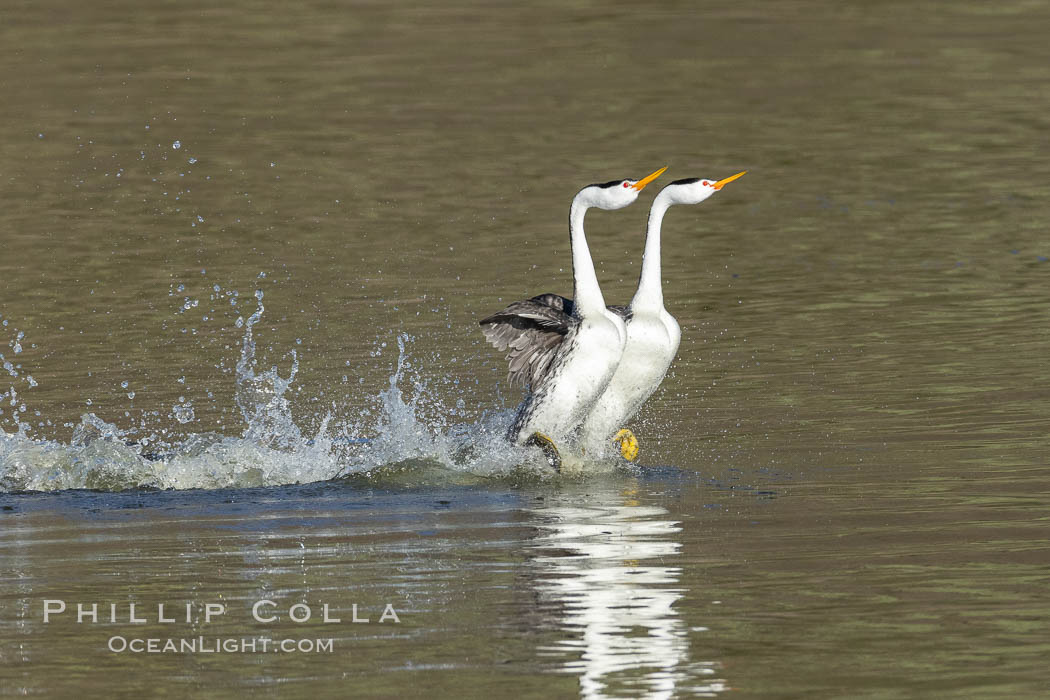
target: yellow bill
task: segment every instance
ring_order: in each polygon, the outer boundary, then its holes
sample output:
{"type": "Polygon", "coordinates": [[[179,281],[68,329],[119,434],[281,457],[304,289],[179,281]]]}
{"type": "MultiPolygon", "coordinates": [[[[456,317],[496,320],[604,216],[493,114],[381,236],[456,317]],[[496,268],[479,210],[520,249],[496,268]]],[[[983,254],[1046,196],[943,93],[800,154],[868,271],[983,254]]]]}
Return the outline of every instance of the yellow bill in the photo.
{"type": "Polygon", "coordinates": [[[729,183],[741,177],[747,173],[747,171],[743,171],[734,175],[719,181],[715,182],[712,186],[715,190],[720,190],[724,186],[729,183]]]}
{"type": "Polygon", "coordinates": [[[661,175],[667,168],[666,166],[641,179],[631,186],[638,191],[642,190],[651,182],[661,175]]]}

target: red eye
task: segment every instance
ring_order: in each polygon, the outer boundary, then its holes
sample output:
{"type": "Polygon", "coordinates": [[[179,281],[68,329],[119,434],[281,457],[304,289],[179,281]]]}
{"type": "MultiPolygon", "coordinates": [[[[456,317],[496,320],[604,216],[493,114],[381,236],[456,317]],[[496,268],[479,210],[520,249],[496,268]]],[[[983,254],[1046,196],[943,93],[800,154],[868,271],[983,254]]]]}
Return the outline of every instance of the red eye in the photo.
{"type": "Polygon", "coordinates": [[[709,186],[711,184],[707,181],[705,180],[701,183],[705,186],[709,186]]]}
{"type": "Polygon", "coordinates": [[[622,186],[625,188],[627,188],[630,186],[628,182],[625,181],[622,186]]]}

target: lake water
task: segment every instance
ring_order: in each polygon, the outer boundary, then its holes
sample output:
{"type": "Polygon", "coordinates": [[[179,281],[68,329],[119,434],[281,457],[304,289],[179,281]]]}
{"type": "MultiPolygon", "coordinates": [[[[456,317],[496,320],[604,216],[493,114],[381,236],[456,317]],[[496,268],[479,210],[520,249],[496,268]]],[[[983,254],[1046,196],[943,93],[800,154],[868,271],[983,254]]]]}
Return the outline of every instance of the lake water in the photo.
{"type": "Polygon", "coordinates": [[[574,3],[408,5],[308,2],[280,8],[244,3],[53,2],[11,4],[0,19],[0,192],[0,695],[376,697],[1038,697],[1050,693],[1048,457],[1050,418],[1048,8],[1040,3],[574,3]],[[624,304],[634,292],[650,193],[672,179],[749,173],[698,207],[675,207],[664,222],[665,300],[684,330],[673,371],[632,425],[641,442],[641,467],[553,479],[499,437],[520,397],[476,320],[532,293],[572,291],[566,222],[569,200],[581,186],[671,166],[632,208],[588,215],[587,232],[607,301],[624,304]],[[197,640],[197,651],[133,651],[150,639],[197,640]],[[214,652],[216,643],[265,639],[295,647],[214,652]]]}

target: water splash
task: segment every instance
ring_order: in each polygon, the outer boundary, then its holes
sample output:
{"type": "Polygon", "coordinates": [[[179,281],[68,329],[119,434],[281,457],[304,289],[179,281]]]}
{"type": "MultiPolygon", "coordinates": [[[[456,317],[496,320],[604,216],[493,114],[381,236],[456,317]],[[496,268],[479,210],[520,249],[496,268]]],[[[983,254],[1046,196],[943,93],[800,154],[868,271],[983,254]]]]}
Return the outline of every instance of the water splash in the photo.
{"type": "MultiPolygon", "coordinates": [[[[386,388],[373,399],[378,410],[355,423],[332,431],[332,411],[321,416],[316,432],[307,435],[293,417],[288,395],[299,369],[299,353],[290,349],[290,367],[285,375],[275,365],[264,371],[258,367],[254,329],[265,313],[262,290],[255,292],[257,307],[246,321],[239,316],[235,325],[244,331],[236,372],[235,403],[247,426],[240,437],[210,432],[194,433],[170,443],[169,425],[143,436],[121,428],[92,413],[84,414],[69,443],[30,437],[16,414],[26,408],[14,387],[4,394],[16,408],[15,434],[0,428],[0,491],[32,490],[161,488],[166,489],[246,487],[314,482],[349,476],[372,476],[391,472],[432,473],[436,470],[480,477],[507,475],[523,469],[546,473],[536,454],[509,444],[503,439],[513,413],[506,410],[487,413],[471,424],[453,423],[450,418],[461,413],[463,398],[448,400],[429,387],[430,379],[412,363],[409,335],[398,336],[398,362],[386,388]]],[[[169,415],[176,423],[190,425],[196,420],[192,403],[181,396],[169,415]]]]}
{"type": "MultiPolygon", "coordinates": [[[[29,374],[23,375],[22,365],[8,359],[0,351],[0,365],[9,377],[8,389],[0,392],[0,420],[9,411],[17,435],[26,435],[30,426],[26,423],[22,422],[21,417],[27,410],[27,405],[15,385],[21,383],[25,384],[23,391],[37,387],[39,383],[29,374]]],[[[7,344],[16,356],[23,352],[22,342],[25,338],[25,332],[12,327],[12,331],[15,335],[7,344]]],[[[8,320],[0,318],[0,328],[8,328],[10,324],[8,320]]]]}
{"type": "Polygon", "coordinates": [[[246,322],[241,355],[236,367],[237,379],[235,401],[248,428],[245,438],[268,446],[290,448],[302,441],[301,431],[293,421],[288,401],[284,395],[293,382],[298,370],[298,356],[295,350],[290,351],[292,365],[287,379],[281,377],[276,366],[264,373],[257,373],[256,348],[252,329],[260,320],[264,311],[262,290],[256,290],[257,308],[246,322]]]}
{"type": "Polygon", "coordinates": [[[399,354],[395,371],[390,377],[388,387],[379,396],[381,409],[376,431],[377,435],[355,465],[358,470],[369,471],[408,461],[430,461],[449,469],[458,469],[481,475],[505,473],[527,460],[526,451],[508,444],[504,437],[513,413],[506,411],[485,414],[474,424],[450,424],[445,417],[454,413],[433,393],[428,391],[426,383],[418,377],[412,378],[413,395],[406,399],[401,387],[409,380],[409,354],[406,347],[410,337],[402,333],[397,340],[399,354]]]}

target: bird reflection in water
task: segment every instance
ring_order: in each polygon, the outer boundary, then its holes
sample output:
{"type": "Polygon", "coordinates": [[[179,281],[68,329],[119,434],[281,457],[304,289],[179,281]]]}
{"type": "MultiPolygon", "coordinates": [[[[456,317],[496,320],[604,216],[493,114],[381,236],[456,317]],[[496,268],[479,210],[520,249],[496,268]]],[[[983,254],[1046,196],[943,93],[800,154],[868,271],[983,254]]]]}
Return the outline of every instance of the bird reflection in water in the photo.
{"type": "Polygon", "coordinates": [[[694,696],[712,696],[728,688],[717,676],[717,662],[692,662],[689,658],[689,630],[686,622],[674,607],[686,590],[680,585],[681,568],[668,564],[678,555],[681,545],[675,539],[681,528],[677,522],[667,519],[668,511],[661,506],[640,504],[633,488],[618,494],[589,495],[575,503],[560,503],[533,511],[542,534],[532,544],[537,551],[532,563],[544,569],[536,584],[541,603],[555,604],[561,612],[560,626],[570,636],[540,649],[542,655],[571,656],[562,670],[579,676],[582,698],[628,697],[671,698],[685,693],[694,696]]]}

